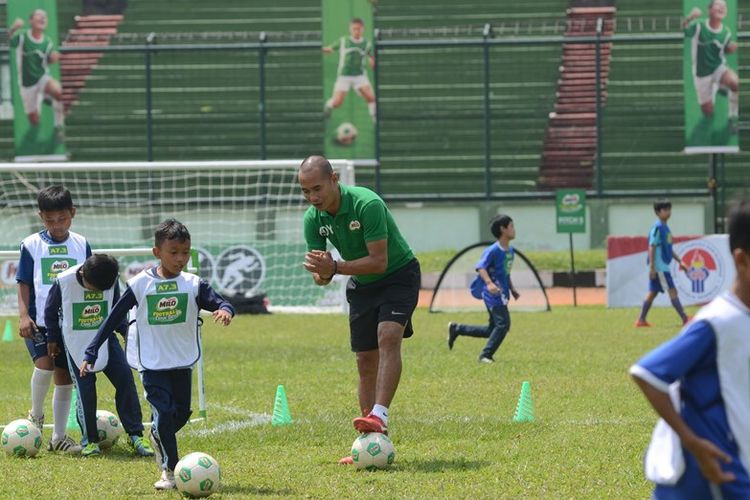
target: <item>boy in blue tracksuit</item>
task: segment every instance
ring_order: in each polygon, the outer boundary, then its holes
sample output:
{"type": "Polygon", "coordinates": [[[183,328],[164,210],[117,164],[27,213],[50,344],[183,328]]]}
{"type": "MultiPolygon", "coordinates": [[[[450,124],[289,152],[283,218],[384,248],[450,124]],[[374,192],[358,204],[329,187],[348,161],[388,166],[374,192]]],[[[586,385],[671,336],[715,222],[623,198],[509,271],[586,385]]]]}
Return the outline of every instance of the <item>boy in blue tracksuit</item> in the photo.
{"type": "Polygon", "coordinates": [[[658,293],[668,292],[672,304],[684,324],[688,322],[688,318],[679,299],[678,295],[670,269],[670,265],[673,259],[679,263],[680,270],[687,272],[687,268],[673,249],[672,244],[672,234],[666,223],[671,216],[671,203],[667,200],[659,200],[654,203],[654,210],[658,218],[649,233],[648,250],[649,278],[649,291],[645,297],[640,315],[635,323],[635,327],[650,327],[651,325],[646,321],[646,317],[653,302],[658,293]]]}
{"type": "Polygon", "coordinates": [[[516,236],[513,220],[507,215],[499,215],[492,220],[490,229],[497,242],[487,247],[476,266],[477,276],[470,286],[473,297],[483,300],[489,314],[489,323],[487,327],[453,323],[449,323],[448,345],[451,350],[457,337],[464,336],[487,338],[487,342],[479,357],[480,363],[494,363],[493,357],[510,329],[510,318],[507,306],[511,295],[517,300],[520,295],[513,286],[510,275],[514,258],[514,250],[510,243],[516,236]]]}
{"type": "MultiPolygon", "coordinates": [[[[83,457],[100,455],[99,439],[96,423],[97,399],[95,374],[84,378],[79,375],[84,352],[120,296],[117,280],[119,267],[116,258],[103,254],[94,254],[81,265],[77,265],[59,274],[48,295],[44,313],[47,335],[48,350],[51,357],[65,356],[79,393],[77,413],[79,425],[83,431],[83,457]]],[[[132,372],[117,338],[112,332],[101,347],[97,365],[89,367],[91,372],[103,371],[114,387],[116,408],[121,421],[129,437],[129,443],[138,456],[155,456],[149,441],[144,440],[141,408],[132,372]]],[[[127,331],[127,321],[116,328],[124,335],[127,331]]]]}
{"type": "Polygon", "coordinates": [[[99,349],[109,335],[127,316],[130,309],[136,306],[136,328],[129,333],[128,362],[139,370],[147,399],[152,409],[152,426],[150,435],[162,476],[153,486],[160,490],[175,488],[174,469],[179,459],[175,434],[190,420],[192,367],[201,356],[198,322],[200,309],[211,311],[215,321],[227,326],[235,314],[234,308],[213,290],[209,284],[194,274],[182,272],[191,257],[191,238],[186,226],[170,218],[159,225],[155,232],[154,256],[160,261],[157,267],[144,270],[128,281],[128,287],[86,350],[79,374],[84,377],[91,366],[95,366],[99,349]]]}

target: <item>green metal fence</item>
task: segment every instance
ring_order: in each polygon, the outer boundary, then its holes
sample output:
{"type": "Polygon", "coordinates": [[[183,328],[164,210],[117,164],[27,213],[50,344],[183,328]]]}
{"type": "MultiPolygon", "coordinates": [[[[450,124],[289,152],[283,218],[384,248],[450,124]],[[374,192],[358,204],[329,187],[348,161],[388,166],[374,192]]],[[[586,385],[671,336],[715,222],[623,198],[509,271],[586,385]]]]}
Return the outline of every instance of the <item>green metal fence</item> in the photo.
{"type": "MultiPolygon", "coordinates": [[[[489,31],[479,38],[414,40],[379,39],[376,43],[377,62],[374,86],[378,99],[377,156],[375,166],[358,169],[358,182],[372,187],[390,199],[411,200],[549,197],[536,187],[549,114],[554,110],[563,43],[614,44],[609,68],[597,67],[594,93],[606,77],[606,99],[597,99],[597,148],[591,196],[662,194],[677,196],[706,195],[710,176],[734,191],[750,187],[746,153],[718,158],[682,155],[682,34],[581,37],[548,36],[491,38],[489,31]]],[[[254,43],[161,44],[152,36],[144,44],[62,48],[62,52],[101,52],[105,54],[88,79],[66,122],[66,138],[73,161],[300,158],[323,149],[323,94],[318,41],[274,42],[261,37],[254,43]]],[[[747,66],[750,33],[739,34],[741,71],[747,66]]],[[[750,111],[747,100],[742,100],[741,117],[750,111]]],[[[5,132],[3,156],[11,157],[5,132]]],[[[9,130],[8,122],[1,122],[0,129],[9,130]]]]}

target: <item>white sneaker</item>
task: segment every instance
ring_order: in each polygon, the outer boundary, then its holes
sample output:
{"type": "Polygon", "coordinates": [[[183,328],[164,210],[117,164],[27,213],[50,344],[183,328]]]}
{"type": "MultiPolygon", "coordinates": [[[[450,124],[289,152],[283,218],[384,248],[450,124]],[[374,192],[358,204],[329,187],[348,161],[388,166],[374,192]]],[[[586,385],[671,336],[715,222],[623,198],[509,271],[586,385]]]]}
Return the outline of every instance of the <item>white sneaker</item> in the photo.
{"type": "Polygon", "coordinates": [[[173,471],[169,470],[163,470],[161,476],[160,480],[154,483],[154,488],[158,490],[162,490],[175,489],[176,485],[173,471]]]}
{"type": "Polygon", "coordinates": [[[80,453],[83,447],[78,444],[68,435],[64,435],[62,438],[55,440],[56,439],[51,439],[48,445],[48,451],[57,452],[62,452],[66,453],[75,454],[80,453]]]}

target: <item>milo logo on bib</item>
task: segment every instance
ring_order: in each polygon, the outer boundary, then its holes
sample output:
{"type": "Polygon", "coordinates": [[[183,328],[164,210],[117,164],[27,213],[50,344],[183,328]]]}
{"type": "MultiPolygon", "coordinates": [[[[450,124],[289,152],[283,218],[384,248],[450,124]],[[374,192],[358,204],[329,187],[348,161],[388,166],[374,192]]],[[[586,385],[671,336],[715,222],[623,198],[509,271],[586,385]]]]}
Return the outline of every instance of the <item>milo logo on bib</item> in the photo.
{"type": "Polygon", "coordinates": [[[100,302],[85,302],[72,304],[73,312],[73,330],[95,330],[99,328],[106,318],[108,314],[108,305],[105,300],[100,302]]]}
{"type": "Polygon", "coordinates": [[[165,325],[185,322],[188,302],[188,297],[187,293],[171,293],[167,294],[163,294],[147,295],[148,321],[150,325],[165,325]]]}
{"type": "MultiPolygon", "coordinates": [[[[76,259],[63,257],[43,257],[41,260],[42,283],[50,286],[60,273],[77,264],[76,259]]],[[[50,247],[54,249],[58,247],[50,247]]]]}

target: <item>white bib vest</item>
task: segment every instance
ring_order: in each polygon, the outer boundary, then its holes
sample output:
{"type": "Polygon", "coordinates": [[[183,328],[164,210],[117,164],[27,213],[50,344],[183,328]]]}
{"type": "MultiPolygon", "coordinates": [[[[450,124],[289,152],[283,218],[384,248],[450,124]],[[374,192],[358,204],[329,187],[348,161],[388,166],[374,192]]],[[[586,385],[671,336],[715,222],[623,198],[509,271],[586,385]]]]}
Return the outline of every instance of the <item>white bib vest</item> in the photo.
{"type": "MultiPolygon", "coordinates": [[[[96,336],[98,329],[104,322],[111,311],[113,305],[114,287],[104,291],[96,291],[88,290],[80,285],[76,277],[77,272],[81,265],[77,265],[59,274],[57,278],[62,298],[62,322],[61,327],[66,348],[77,368],[81,366],[86,349],[96,336]]],[[[108,359],[108,339],[99,349],[96,362],[88,371],[100,371],[107,367],[108,359]]]]}
{"type": "Polygon", "coordinates": [[[37,318],[33,318],[38,326],[44,327],[44,309],[49,290],[58,274],[77,264],[82,264],[86,258],[86,241],[84,237],[74,232],[69,232],[69,236],[64,242],[52,243],[44,240],[38,233],[29,236],[22,241],[23,246],[30,254],[34,261],[33,277],[36,311],[37,318]]]}
{"type": "Polygon", "coordinates": [[[739,449],[739,454],[745,468],[749,473],[750,461],[750,310],[734,295],[726,293],[715,299],[695,316],[695,320],[706,320],[711,324],[716,334],[717,350],[717,363],[720,387],[730,429],[739,449]]]}
{"type": "Polygon", "coordinates": [[[199,310],[197,303],[200,281],[198,276],[183,272],[173,279],[162,279],[153,275],[154,270],[144,270],[130,280],[128,284],[135,296],[138,305],[136,313],[136,328],[129,333],[129,353],[128,358],[130,365],[139,370],[165,370],[191,367],[201,356],[197,323],[199,310]]]}

